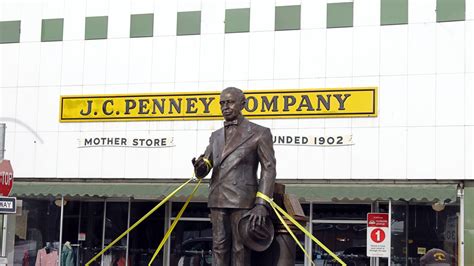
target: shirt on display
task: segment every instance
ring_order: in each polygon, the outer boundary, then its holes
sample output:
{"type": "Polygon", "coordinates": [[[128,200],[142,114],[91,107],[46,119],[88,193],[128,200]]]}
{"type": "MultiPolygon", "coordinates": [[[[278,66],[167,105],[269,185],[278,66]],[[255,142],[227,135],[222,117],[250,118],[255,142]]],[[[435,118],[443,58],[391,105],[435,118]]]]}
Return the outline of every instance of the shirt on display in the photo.
{"type": "Polygon", "coordinates": [[[43,249],[38,250],[36,260],[35,266],[57,266],[58,264],[58,251],[56,250],[52,250],[48,253],[47,253],[45,248],[41,248],[43,249]]]}

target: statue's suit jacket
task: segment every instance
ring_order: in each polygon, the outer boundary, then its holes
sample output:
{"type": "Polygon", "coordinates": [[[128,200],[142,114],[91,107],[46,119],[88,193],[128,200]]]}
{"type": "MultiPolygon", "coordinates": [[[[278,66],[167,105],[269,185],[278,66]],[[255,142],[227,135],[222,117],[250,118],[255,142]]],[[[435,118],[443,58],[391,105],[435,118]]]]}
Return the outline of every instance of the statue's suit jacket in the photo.
{"type": "Polygon", "coordinates": [[[265,204],[264,200],[260,198],[256,198],[256,191],[263,193],[271,198],[273,195],[274,184],[276,175],[276,162],[274,154],[272,135],[269,129],[253,123],[244,118],[236,127],[234,134],[227,144],[225,142],[225,128],[222,128],[212,133],[209,144],[204,155],[205,158],[211,160],[213,167],[213,172],[210,182],[208,204],[208,208],[238,208],[251,209],[257,204],[265,204]],[[258,164],[261,166],[260,180],[257,179],[257,174],[258,164]]]}

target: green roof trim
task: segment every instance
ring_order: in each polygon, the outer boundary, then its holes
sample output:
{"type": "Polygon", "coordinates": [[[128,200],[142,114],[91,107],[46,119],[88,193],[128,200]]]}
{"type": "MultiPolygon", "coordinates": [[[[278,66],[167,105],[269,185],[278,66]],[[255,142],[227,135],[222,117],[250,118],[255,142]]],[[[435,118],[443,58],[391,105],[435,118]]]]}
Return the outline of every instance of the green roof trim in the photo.
{"type": "Polygon", "coordinates": [[[290,184],[286,185],[286,193],[297,195],[301,199],[308,201],[321,200],[338,200],[347,199],[352,200],[356,199],[361,200],[398,200],[402,199],[407,201],[414,200],[424,200],[431,201],[438,200],[443,201],[448,200],[452,202],[456,201],[457,195],[457,184],[360,184],[290,184]]]}
{"type": "MultiPolygon", "coordinates": [[[[334,200],[340,200],[344,199],[353,200],[386,200],[390,199],[395,200],[424,200],[431,201],[438,200],[455,202],[457,195],[457,183],[441,184],[414,184],[410,183],[398,184],[369,184],[365,183],[347,184],[317,184],[299,183],[297,184],[286,184],[286,193],[295,195],[303,201],[334,200]]],[[[69,181],[61,182],[32,181],[24,182],[16,180],[10,195],[19,197],[26,196],[54,196],[83,197],[87,196],[94,197],[131,197],[139,199],[162,199],[177,188],[182,183],[176,182],[171,183],[153,182],[83,182],[73,182],[69,181]]],[[[194,188],[195,183],[190,183],[175,195],[174,200],[185,200],[194,188]]],[[[203,182],[197,191],[194,197],[195,200],[206,200],[208,193],[208,184],[203,182]]]]}

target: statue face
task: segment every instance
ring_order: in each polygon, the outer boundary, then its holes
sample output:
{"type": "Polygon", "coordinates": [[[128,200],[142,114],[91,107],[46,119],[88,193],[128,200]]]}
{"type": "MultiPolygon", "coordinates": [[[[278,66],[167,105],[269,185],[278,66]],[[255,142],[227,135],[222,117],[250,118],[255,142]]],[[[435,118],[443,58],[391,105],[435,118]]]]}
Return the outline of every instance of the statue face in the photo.
{"type": "Polygon", "coordinates": [[[226,121],[231,121],[237,119],[241,114],[241,110],[242,110],[244,106],[243,105],[244,103],[240,94],[234,91],[223,91],[220,96],[220,103],[221,111],[223,116],[226,121]]]}

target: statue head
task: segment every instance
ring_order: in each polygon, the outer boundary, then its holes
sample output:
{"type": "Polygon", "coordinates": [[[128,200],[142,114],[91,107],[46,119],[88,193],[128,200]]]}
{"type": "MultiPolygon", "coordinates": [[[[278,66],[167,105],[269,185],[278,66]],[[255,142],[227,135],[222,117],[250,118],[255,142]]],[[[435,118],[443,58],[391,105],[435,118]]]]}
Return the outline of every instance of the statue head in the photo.
{"type": "Polygon", "coordinates": [[[246,103],[246,99],[243,91],[237,88],[233,87],[228,87],[221,92],[220,97],[220,102],[219,100],[221,111],[223,116],[226,121],[231,121],[236,119],[242,116],[242,111],[246,103]]]}

